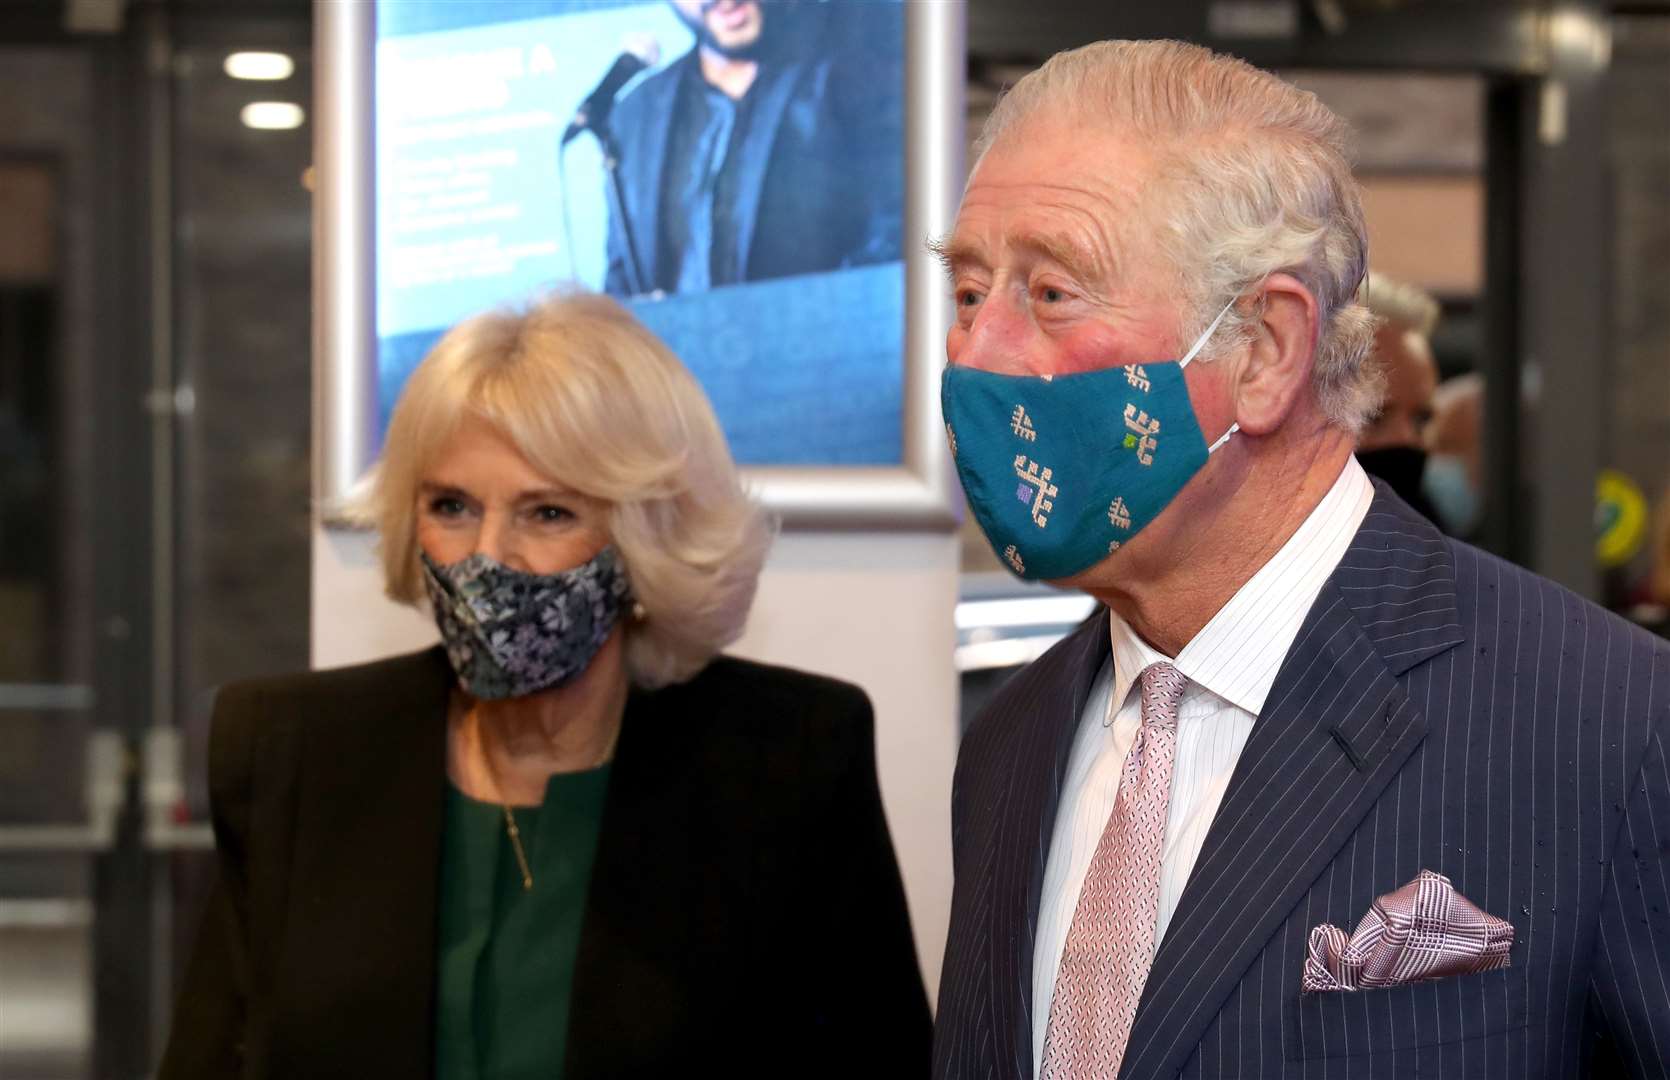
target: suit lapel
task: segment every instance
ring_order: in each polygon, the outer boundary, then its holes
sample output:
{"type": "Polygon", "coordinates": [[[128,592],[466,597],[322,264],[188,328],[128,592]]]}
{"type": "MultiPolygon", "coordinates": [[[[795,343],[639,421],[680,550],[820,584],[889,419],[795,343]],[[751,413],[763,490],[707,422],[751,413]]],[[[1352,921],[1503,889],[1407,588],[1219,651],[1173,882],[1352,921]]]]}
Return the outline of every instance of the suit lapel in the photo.
{"type": "Polygon", "coordinates": [[[1006,763],[993,774],[1001,778],[992,809],[981,813],[994,831],[984,849],[986,863],[978,877],[991,892],[993,909],[985,943],[992,1009],[993,1058],[1004,1074],[1027,1076],[1032,1072],[1033,959],[1043,877],[1074,732],[1097,674],[1111,649],[1105,608],[1060,645],[1058,659],[1045,658],[1020,676],[1036,687],[1030,694],[1024,685],[1005,692],[1024,712],[1006,719],[1001,743],[989,749],[994,760],[1006,763]]]}
{"type": "Polygon", "coordinates": [[[637,114],[644,118],[640,125],[616,136],[622,146],[621,165],[618,172],[629,208],[632,237],[643,278],[638,284],[645,293],[657,289],[661,246],[659,224],[668,138],[681,87],[688,78],[700,79],[699,73],[693,70],[699,62],[697,50],[692,49],[667,79],[650,78],[645,80],[633,94],[654,95],[637,114]]]}
{"type": "Polygon", "coordinates": [[[1454,563],[1439,534],[1381,488],[1355,540],[1319,596],[1286,659],[1245,747],[1150,973],[1132,1031],[1122,1076],[1174,1075],[1186,1062],[1224,1001],[1411,755],[1425,734],[1425,722],[1397,680],[1408,668],[1463,641],[1456,610],[1454,563]]]}
{"type": "Polygon", "coordinates": [[[446,707],[453,676],[439,647],[411,657],[386,680],[354,700],[330,699],[350,720],[319,714],[301,721],[295,740],[299,755],[295,845],[278,994],[290,1065],[287,1075],[428,1075],[432,1072],[437,897],[445,776],[446,707]]]}
{"type": "MultiPolygon", "coordinates": [[[[801,65],[795,64],[771,73],[767,84],[754,93],[748,107],[752,111],[746,122],[745,135],[738,148],[740,155],[735,215],[739,266],[746,281],[753,236],[757,222],[757,214],[773,148],[780,135],[781,120],[789,101],[805,71],[801,65]]],[[[762,76],[768,70],[762,64],[762,76]]]]}

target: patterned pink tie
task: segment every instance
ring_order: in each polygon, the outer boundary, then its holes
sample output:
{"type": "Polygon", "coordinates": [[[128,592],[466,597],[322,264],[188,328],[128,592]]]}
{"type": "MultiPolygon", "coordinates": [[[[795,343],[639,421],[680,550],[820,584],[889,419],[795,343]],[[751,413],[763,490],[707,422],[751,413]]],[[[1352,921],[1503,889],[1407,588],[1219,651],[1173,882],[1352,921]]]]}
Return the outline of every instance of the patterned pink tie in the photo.
{"type": "Polygon", "coordinates": [[[1157,914],[1162,854],[1175,752],[1178,703],[1188,680],[1169,663],[1159,662],[1141,672],[1141,725],[1125,760],[1114,807],[1088,869],[1065,943],[1050,1008],[1040,1080],[1110,1080],[1117,1076],[1152,959],[1157,914]]]}

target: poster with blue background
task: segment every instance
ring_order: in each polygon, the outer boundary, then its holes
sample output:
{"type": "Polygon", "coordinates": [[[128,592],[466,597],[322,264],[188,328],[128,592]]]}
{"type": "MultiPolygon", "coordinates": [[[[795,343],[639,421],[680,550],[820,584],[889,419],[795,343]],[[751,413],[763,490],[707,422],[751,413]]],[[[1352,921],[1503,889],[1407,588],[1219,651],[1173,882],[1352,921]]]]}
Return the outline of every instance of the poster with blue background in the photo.
{"type": "Polygon", "coordinates": [[[904,17],[899,0],[380,0],[377,9],[375,132],[379,438],[405,379],[443,332],[474,313],[576,285],[616,295],[669,344],[703,384],[742,465],[893,466],[902,461],[904,108],[904,17]]]}

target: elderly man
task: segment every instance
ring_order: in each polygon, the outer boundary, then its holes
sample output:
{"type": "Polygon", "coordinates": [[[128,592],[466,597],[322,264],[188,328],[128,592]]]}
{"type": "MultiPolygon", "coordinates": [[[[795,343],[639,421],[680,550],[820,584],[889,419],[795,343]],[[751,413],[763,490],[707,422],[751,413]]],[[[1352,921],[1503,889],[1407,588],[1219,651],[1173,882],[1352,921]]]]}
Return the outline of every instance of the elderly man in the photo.
{"type": "Polygon", "coordinates": [[[1353,299],[1366,267],[1365,229],[1339,121],[1313,97],[1239,62],[1174,42],[1106,42],[1060,55],[1016,85],[992,115],[952,233],[941,242],[957,306],[942,391],[948,431],[970,506],[997,551],[1017,573],[1089,592],[1106,610],[1010,682],[972,727],[959,754],[953,809],[956,883],[937,1021],[936,1077],[1494,1077],[1663,1076],[1670,1065],[1670,773],[1670,647],[1549,583],[1445,537],[1363,473],[1351,449],[1382,391],[1366,357],[1374,323],[1353,299]]]}

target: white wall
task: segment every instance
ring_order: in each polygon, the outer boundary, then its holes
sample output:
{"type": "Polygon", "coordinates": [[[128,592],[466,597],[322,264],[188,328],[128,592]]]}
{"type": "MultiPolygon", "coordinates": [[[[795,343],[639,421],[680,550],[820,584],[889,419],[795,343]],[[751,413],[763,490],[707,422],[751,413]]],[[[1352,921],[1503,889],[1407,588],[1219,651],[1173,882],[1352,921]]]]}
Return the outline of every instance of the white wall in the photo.
{"type": "Polygon", "coordinates": [[[316,522],[312,536],[311,661],[314,668],[338,667],[423,648],[439,640],[433,621],[419,611],[391,603],[383,594],[383,577],[373,551],[374,537],[372,533],[325,528],[316,522]]]}
{"type": "MultiPolygon", "coordinates": [[[[949,534],[787,533],[779,539],[766,568],[747,635],[730,651],[742,656],[832,674],[864,686],[876,707],[880,783],[911,909],[919,955],[932,1001],[936,998],[951,895],[949,804],[957,735],[958,682],[952,665],[958,562],[957,538],[949,534]]],[[[369,534],[315,527],[313,545],[312,660],[315,667],[337,666],[419,648],[436,640],[429,618],[384,600],[369,534]]]]}

